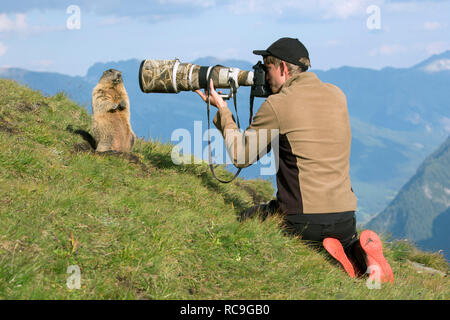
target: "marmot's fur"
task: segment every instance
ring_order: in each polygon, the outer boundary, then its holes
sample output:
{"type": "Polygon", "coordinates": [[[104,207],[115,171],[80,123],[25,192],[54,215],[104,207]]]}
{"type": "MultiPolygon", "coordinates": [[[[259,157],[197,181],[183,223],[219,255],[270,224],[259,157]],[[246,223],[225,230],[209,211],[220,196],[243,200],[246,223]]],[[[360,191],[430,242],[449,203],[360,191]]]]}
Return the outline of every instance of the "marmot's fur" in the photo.
{"type": "Polygon", "coordinates": [[[94,89],[92,93],[92,131],[96,144],[96,152],[102,152],[109,151],[130,152],[134,144],[136,136],[132,130],[130,123],[130,107],[128,95],[123,84],[121,71],[110,69],[105,71],[94,89]]]}

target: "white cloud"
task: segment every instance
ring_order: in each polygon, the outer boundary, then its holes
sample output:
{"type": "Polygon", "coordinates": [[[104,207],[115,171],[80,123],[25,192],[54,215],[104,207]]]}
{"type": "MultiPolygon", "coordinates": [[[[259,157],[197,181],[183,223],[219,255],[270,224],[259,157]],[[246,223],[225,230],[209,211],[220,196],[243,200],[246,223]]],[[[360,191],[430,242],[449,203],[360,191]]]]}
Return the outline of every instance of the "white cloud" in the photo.
{"type": "MultiPolygon", "coordinates": [[[[82,14],[87,13],[94,13],[101,16],[131,17],[144,19],[151,22],[163,21],[168,18],[189,17],[191,18],[200,13],[208,9],[216,6],[216,0],[140,0],[138,5],[130,5],[130,2],[114,0],[98,0],[94,1],[90,0],[38,0],[17,0],[15,1],[3,1],[1,11],[5,13],[28,12],[33,10],[37,10],[44,12],[51,10],[64,12],[68,6],[75,4],[80,7],[82,14]]],[[[221,0],[227,4],[230,0],[221,0]]]]}
{"type": "Polygon", "coordinates": [[[326,19],[334,19],[332,18],[345,19],[357,15],[366,16],[366,10],[369,5],[373,4],[373,1],[350,0],[348,1],[325,1],[321,0],[320,3],[323,10],[325,11],[323,17],[326,19]]]}
{"type": "Polygon", "coordinates": [[[390,55],[405,52],[406,50],[405,46],[400,45],[396,44],[392,44],[394,45],[385,45],[381,46],[379,50],[380,54],[385,55],[390,55]]]}
{"type": "Polygon", "coordinates": [[[215,6],[215,1],[213,0],[158,0],[159,3],[164,5],[168,4],[169,5],[175,4],[173,5],[186,5],[197,6],[206,8],[215,6]]]}
{"type": "Polygon", "coordinates": [[[429,199],[432,199],[432,196],[431,191],[428,185],[426,184],[423,186],[422,187],[423,191],[425,196],[429,199]]]}
{"type": "Polygon", "coordinates": [[[397,2],[387,2],[384,7],[388,12],[393,13],[404,13],[402,14],[418,12],[419,7],[419,3],[415,1],[399,1],[397,2]]]}
{"type": "Polygon", "coordinates": [[[233,14],[238,15],[244,15],[258,13],[263,14],[267,12],[275,16],[280,16],[283,12],[279,2],[275,2],[264,0],[250,0],[246,1],[232,0],[226,6],[227,10],[233,14]]]}
{"type": "Polygon", "coordinates": [[[423,26],[425,30],[432,31],[440,28],[441,26],[442,28],[442,24],[438,22],[432,21],[434,22],[427,21],[429,22],[425,22],[423,26]]]}
{"type": "Polygon", "coordinates": [[[102,18],[98,24],[100,26],[107,26],[121,24],[125,23],[129,23],[133,20],[129,17],[123,16],[125,17],[107,16],[109,17],[102,18]]]}
{"type": "Polygon", "coordinates": [[[0,56],[3,56],[6,52],[8,48],[8,47],[1,42],[0,43],[0,56]]]}
{"type": "Polygon", "coordinates": [[[419,114],[415,112],[411,114],[406,117],[406,120],[412,123],[413,124],[418,125],[421,121],[422,120],[419,114]]]}
{"type": "Polygon", "coordinates": [[[13,22],[11,21],[5,13],[1,14],[0,15],[0,32],[4,32],[9,31],[11,30],[13,26],[13,22]]]}
{"type": "Polygon", "coordinates": [[[40,59],[42,60],[38,60],[31,63],[41,67],[46,68],[47,68],[53,64],[53,61],[48,59],[40,59]]]}
{"type": "Polygon", "coordinates": [[[27,23],[26,22],[26,15],[24,14],[16,14],[15,17],[15,21],[11,20],[5,13],[1,13],[3,14],[0,14],[0,32],[9,32],[16,31],[20,32],[25,31],[28,27],[27,23]]]}
{"type": "Polygon", "coordinates": [[[371,56],[384,55],[392,55],[406,52],[407,48],[403,45],[397,44],[385,44],[377,48],[376,48],[370,51],[369,55],[371,56]]]}
{"type": "Polygon", "coordinates": [[[53,61],[49,59],[38,59],[40,60],[36,60],[30,61],[30,65],[34,67],[32,68],[35,70],[41,71],[45,71],[49,70],[49,68],[53,63],[53,61]]]}
{"type": "MultiPolygon", "coordinates": [[[[123,17],[140,17],[152,22],[163,21],[168,18],[187,17],[193,17],[212,8],[217,8],[221,10],[227,10],[233,14],[241,15],[252,14],[258,14],[266,17],[270,16],[283,19],[295,18],[318,21],[325,20],[344,20],[355,17],[363,19],[368,17],[366,10],[369,6],[374,5],[380,7],[382,16],[385,12],[405,14],[411,12],[420,12],[424,5],[419,1],[367,0],[306,0],[302,1],[294,0],[249,0],[245,1],[239,0],[140,0],[138,6],[123,1],[99,0],[94,1],[88,0],[77,0],[76,2],[83,12],[93,12],[97,15],[123,17]]],[[[18,1],[4,1],[1,11],[7,13],[26,12],[37,9],[41,11],[52,10],[63,10],[73,3],[73,0],[22,0],[18,1]]],[[[442,23],[438,25],[434,22],[426,22],[423,28],[431,28],[442,27],[442,23]]],[[[426,6],[436,6],[432,1],[427,1],[426,6]]]]}
{"type": "Polygon", "coordinates": [[[230,0],[226,6],[231,13],[239,15],[252,14],[258,13],[262,15],[270,15],[274,17],[290,17],[294,16],[298,18],[308,18],[314,20],[344,20],[353,17],[367,17],[366,11],[367,7],[374,4],[379,5],[383,3],[383,0],[329,0],[307,1],[285,0],[286,1],[258,0],[251,0],[247,1],[237,0],[230,0]]]}
{"type": "Polygon", "coordinates": [[[429,72],[437,72],[450,70],[450,59],[441,59],[432,62],[424,67],[422,69],[429,72]]]}
{"type": "Polygon", "coordinates": [[[431,55],[442,53],[443,51],[447,50],[449,46],[446,42],[442,41],[437,41],[439,42],[434,42],[427,44],[425,49],[428,54],[431,55]]]}
{"type": "Polygon", "coordinates": [[[62,24],[54,26],[44,25],[29,25],[27,22],[27,18],[26,14],[20,13],[14,15],[14,18],[10,18],[7,14],[3,13],[0,16],[0,33],[18,33],[27,35],[34,34],[57,31],[62,31],[66,30],[66,25],[62,24]]]}
{"type": "MultiPolygon", "coordinates": [[[[446,41],[437,41],[427,42],[422,40],[414,43],[411,43],[409,46],[410,52],[420,53],[422,56],[430,56],[443,53],[444,52],[448,50],[450,50],[450,42],[446,41]]],[[[445,66],[446,62],[444,61],[443,61],[445,66]]],[[[429,70],[432,71],[438,71],[436,70],[429,70]]],[[[437,64],[436,67],[440,67],[437,64]]],[[[435,60],[436,62],[439,60],[435,60]]]]}
{"type": "Polygon", "coordinates": [[[342,44],[341,41],[337,40],[329,40],[324,43],[324,47],[328,48],[332,48],[340,46],[342,44]]]}
{"type": "Polygon", "coordinates": [[[441,118],[441,122],[443,126],[445,131],[447,132],[445,133],[450,133],[450,118],[446,117],[445,116],[442,120],[441,118]]]}

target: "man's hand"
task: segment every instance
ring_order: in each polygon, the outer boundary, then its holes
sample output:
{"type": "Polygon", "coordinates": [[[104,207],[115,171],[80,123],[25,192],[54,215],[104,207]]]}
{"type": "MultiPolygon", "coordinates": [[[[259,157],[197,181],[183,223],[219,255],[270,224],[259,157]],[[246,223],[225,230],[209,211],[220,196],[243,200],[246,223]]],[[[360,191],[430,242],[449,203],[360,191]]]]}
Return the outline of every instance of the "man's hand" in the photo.
{"type": "MultiPolygon", "coordinates": [[[[210,104],[217,107],[219,109],[223,108],[227,108],[227,104],[219,94],[223,93],[220,90],[219,93],[216,92],[213,83],[212,78],[210,81],[211,92],[210,99],[210,104]]],[[[195,90],[196,93],[202,98],[204,102],[207,102],[207,99],[208,91],[203,92],[199,90],[195,90]]]]}

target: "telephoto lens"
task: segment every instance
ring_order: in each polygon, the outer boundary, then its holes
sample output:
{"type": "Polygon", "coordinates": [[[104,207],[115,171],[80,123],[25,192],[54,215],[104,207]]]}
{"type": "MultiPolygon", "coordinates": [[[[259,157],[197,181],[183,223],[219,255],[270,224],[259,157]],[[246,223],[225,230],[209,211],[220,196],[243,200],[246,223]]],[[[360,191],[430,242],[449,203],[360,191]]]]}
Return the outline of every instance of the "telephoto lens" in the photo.
{"type": "Polygon", "coordinates": [[[194,91],[200,89],[208,89],[208,79],[212,79],[215,88],[229,88],[243,86],[253,86],[254,71],[243,71],[237,68],[218,66],[201,66],[189,63],[181,63],[178,59],[168,60],[158,60],[148,59],[142,61],[139,72],[139,81],[141,90],[145,93],[177,93],[181,91],[194,91]]]}

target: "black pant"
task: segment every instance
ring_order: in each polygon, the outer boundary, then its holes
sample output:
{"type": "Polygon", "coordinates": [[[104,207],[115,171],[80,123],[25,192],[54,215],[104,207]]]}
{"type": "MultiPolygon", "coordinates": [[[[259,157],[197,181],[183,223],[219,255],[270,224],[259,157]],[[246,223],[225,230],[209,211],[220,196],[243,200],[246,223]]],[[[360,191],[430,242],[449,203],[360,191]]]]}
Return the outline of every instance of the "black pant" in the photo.
{"type": "MultiPolygon", "coordinates": [[[[336,238],[341,242],[346,252],[349,252],[357,240],[356,221],[354,210],[348,212],[316,214],[283,214],[284,224],[284,229],[287,233],[301,236],[302,239],[308,241],[308,243],[321,245],[323,240],[328,237],[336,238]]],[[[275,214],[279,214],[279,208],[277,200],[273,200],[268,203],[251,207],[241,213],[239,220],[242,221],[248,218],[257,216],[263,220],[269,216],[275,214]]]]}
{"type": "MultiPolygon", "coordinates": [[[[284,214],[284,230],[289,234],[298,235],[310,245],[317,247],[321,247],[324,239],[328,237],[336,238],[341,242],[346,254],[352,262],[356,272],[360,276],[366,273],[367,268],[366,261],[366,255],[361,247],[356,229],[356,219],[354,210],[348,212],[317,214],[284,214]]],[[[280,214],[277,200],[273,200],[268,203],[251,207],[243,211],[238,219],[241,221],[256,216],[260,218],[264,221],[269,215],[280,214]]]]}

